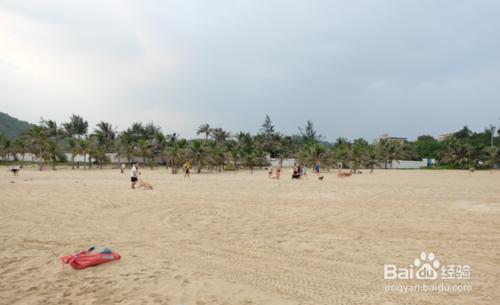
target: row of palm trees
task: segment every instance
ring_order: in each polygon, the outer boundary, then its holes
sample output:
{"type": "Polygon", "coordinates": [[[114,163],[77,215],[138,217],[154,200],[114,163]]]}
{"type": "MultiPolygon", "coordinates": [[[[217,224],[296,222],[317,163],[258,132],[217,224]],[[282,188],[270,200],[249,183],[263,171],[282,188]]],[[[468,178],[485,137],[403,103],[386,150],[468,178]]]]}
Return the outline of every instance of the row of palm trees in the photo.
{"type": "Polygon", "coordinates": [[[57,162],[66,162],[65,153],[70,153],[72,169],[81,167],[79,163],[75,162],[76,156],[83,156],[83,169],[94,166],[101,168],[105,164],[110,162],[109,153],[116,153],[123,162],[130,162],[138,157],[144,165],[152,168],[162,164],[170,168],[173,174],[177,173],[184,162],[188,159],[198,173],[205,168],[218,171],[244,168],[252,170],[256,167],[268,166],[268,157],[278,160],[280,164],[287,158],[295,158],[297,162],[311,167],[319,163],[324,168],[334,168],[341,164],[355,172],[362,168],[367,168],[371,170],[380,165],[385,168],[391,168],[395,160],[429,157],[416,154],[420,150],[437,158],[443,163],[474,167],[481,163],[492,168],[499,161],[499,152],[497,146],[489,146],[479,145],[471,133],[464,135],[463,130],[442,143],[425,136],[414,142],[407,142],[388,139],[381,139],[372,144],[361,138],[350,141],[344,138],[339,138],[333,143],[323,142],[323,137],[315,130],[312,122],[308,121],[304,128],[299,128],[300,133],[291,136],[276,132],[268,115],[257,135],[244,132],[233,134],[220,128],[213,128],[208,124],[203,124],[197,130],[200,139],[189,140],[181,138],[175,133],[165,135],[159,127],[152,124],[134,123],[124,131],[118,132],[110,123],[99,122],[92,132],[88,133],[88,124],[81,116],[73,115],[68,122],[58,125],[55,121],[45,120],[26,131],[15,141],[0,138],[0,156],[4,159],[21,156],[22,162],[27,152],[36,155],[41,170],[46,162],[50,162],[55,170],[57,162]]]}

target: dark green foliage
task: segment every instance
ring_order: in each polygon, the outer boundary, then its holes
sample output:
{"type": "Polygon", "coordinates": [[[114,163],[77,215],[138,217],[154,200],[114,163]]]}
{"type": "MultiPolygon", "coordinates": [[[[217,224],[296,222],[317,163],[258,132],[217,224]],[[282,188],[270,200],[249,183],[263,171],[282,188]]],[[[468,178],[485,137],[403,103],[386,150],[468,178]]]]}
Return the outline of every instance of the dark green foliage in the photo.
{"type": "Polygon", "coordinates": [[[7,113],[0,112],[0,135],[3,135],[6,139],[12,140],[16,138],[24,131],[25,131],[31,127],[31,124],[27,122],[19,120],[6,114],[7,113]]]}
{"type": "MultiPolygon", "coordinates": [[[[99,122],[90,134],[88,134],[88,122],[78,115],[72,115],[68,122],[58,125],[54,120],[43,120],[37,125],[31,125],[14,139],[0,134],[0,156],[1,160],[16,159],[24,161],[24,154],[30,152],[36,155],[42,169],[44,162],[50,161],[54,169],[57,163],[66,161],[64,153],[69,153],[74,169],[75,165],[74,159],[78,155],[82,155],[84,160],[83,168],[95,166],[101,167],[110,161],[106,153],[117,153],[120,159],[129,163],[138,156],[144,165],[154,166],[161,164],[171,168],[174,174],[187,159],[199,174],[203,169],[221,170],[246,168],[251,170],[268,165],[268,157],[274,158],[281,164],[284,159],[295,158],[297,162],[311,167],[319,163],[323,169],[340,167],[349,168],[355,173],[362,168],[372,169],[379,167],[391,168],[396,160],[420,160],[425,158],[436,159],[440,168],[495,168],[500,161],[500,138],[492,125],[481,132],[476,132],[464,127],[441,142],[429,135],[421,135],[414,141],[404,141],[400,139],[384,138],[372,144],[362,138],[351,141],[347,138],[339,137],[332,143],[323,140],[322,136],[314,128],[312,121],[308,121],[298,134],[286,135],[278,132],[267,114],[257,136],[244,131],[233,134],[221,128],[211,128],[209,124],[203,124],[197,130],[197,135],[202,135],[202,139],[188,140],[180,138],[176,133],[164,134],[159,126],[149,123],[145,125],[139,122],[133,124],[124,131],[117,133],[110,123],[99,122]]],[[[8,116],[0,112],[0,118],[8,116]]]]}
{"type": "Polygon", "coordinates": [[[418,137],[416,141],[412,143],[413,148],[417,159],[429,158],[433,159],[437,159],[440,155],[445,149],[445,145],[437,140],[433,137],[428,135],[423,135],[418,137]]]}

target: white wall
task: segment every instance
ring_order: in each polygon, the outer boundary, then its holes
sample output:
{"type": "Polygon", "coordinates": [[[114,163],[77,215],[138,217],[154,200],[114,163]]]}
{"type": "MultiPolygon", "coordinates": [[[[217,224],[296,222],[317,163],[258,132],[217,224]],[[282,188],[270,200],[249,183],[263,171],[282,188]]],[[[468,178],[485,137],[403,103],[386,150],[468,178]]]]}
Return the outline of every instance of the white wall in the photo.
{"type": "MultiPolygon", "coordinates": [[[[428,166],[428,159],[423,159],[420,161],[400,160],[394,160],[392,163],[392,168],[395,169],[413,169],[424,168],[428,166]]],[[[431,164],[435,164],[437,160],[431,159],[431,164]]],[[[390,169],[390,164],[389,167],[390,169]]]]}
{"type": "MultiPolygon", "coordinates": [[[[283,159],[282,167],[293,167],[297,162],[297,160],[295,159],[283,159]]],[[[272,167],[279,167],[279,159],[272,158],[268,158],[268,160],[271,164],[272,167]]]]}

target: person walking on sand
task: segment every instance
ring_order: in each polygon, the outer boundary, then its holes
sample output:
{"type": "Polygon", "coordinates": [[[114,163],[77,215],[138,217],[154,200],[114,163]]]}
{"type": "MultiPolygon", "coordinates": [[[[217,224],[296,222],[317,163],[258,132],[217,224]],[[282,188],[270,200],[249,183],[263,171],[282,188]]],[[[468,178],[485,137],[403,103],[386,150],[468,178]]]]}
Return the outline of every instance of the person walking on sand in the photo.
{"type": "Polygon", "coordinates": [[[184,178],[190,178],[190,167],[191,167],[189,162],[187,159],[183,166],[184,172],[184,178]]]}
{"type": "Polygon", "coordinates": [[[138,180],[138,167],[137,163],[133,163],[131,171],[131,188],[134,189],[135,189],[135,186],[138,180]]]}
{"type": "Polygon", "coordinates": [[[123,174],[125,170],[126,167],[124,163],[122,163],[120,169],[121,173],[123,174]]]}

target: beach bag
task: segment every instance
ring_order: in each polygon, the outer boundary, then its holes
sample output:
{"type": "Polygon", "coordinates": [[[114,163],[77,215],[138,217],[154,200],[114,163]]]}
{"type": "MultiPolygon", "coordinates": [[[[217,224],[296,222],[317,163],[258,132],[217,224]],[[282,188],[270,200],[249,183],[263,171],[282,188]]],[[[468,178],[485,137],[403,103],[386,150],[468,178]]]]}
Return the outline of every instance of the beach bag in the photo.
{"type": "Polygon", "coordinates": [[[68,264],[74,269],[80,270],[88,267],[95,266],[105,263],[117,260],[120,260],[121,256],[117,253],[108,248],[104,248],[96,251],[95,247],[92,247],[87,250],[83,250],[70,255],[67,255],[60,257],[63,266],[68,264]]]}

